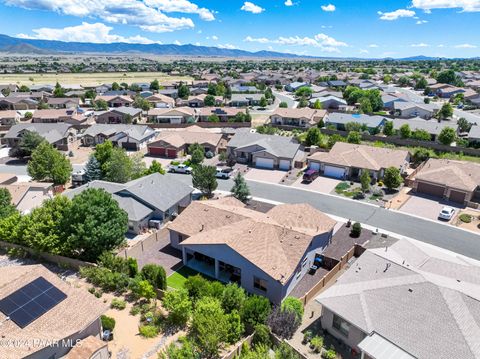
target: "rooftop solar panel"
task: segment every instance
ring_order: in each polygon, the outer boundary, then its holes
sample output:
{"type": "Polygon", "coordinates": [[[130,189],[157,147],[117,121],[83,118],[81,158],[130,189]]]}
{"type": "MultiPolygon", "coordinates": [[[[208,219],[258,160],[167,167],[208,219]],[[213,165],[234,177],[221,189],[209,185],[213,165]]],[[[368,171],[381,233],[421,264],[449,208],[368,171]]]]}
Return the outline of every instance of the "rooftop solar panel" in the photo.
{"type": "Polygon", "coordinates": [[[7,316],[21,328],[25,327],[62,301],[68,296],[42,277],[39,277],[33,281],[4,298],[0,302],[0,311],[7,316]]]}

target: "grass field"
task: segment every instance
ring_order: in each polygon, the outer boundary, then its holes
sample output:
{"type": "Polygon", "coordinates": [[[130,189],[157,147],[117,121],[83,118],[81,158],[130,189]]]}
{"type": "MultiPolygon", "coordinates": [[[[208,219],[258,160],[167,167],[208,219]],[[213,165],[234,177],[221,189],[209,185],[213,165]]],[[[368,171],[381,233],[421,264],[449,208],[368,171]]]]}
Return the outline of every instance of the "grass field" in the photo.
{"type": "Polygon", "coordinates": [[[167,286],[172,288],[179,289],[183,288],[185,282],[189,276],[193,276],[200,273],[198,273],[198,272],[185,266],[184,266],[172,274],[168,277],[167,278],[167,286]]]}
{"type": "Polygon", "coordinates": [[[28,86],[42,84],[55,84],[57,81],[61,84],[78,84],[86,86],[94,86],[106,83],[118,82],[119,83],[124,82],[130,84],[136,82],[144,82],[148,83],[156,79],[161,83],[166,83],[178,81],[193,81],[191,77],[172,76],[159,72],[141,72],[109,73],[66,73],[56,74],[52,73],[44,74],[37,73],[33,74],[0,74],[0,84],[11,84],[24,85],[28,86]]]}

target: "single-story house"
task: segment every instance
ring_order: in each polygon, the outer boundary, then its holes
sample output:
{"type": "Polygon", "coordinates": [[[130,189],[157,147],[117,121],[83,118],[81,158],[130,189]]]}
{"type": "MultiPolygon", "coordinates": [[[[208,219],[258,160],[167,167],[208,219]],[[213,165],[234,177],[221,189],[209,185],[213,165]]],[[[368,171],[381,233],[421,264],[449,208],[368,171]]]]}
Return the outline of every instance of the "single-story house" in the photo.
{"type": "Polygon", "coordinates": [[[47,99],[47,103],[50,108],[57,109],[62,109],[75,108],[79,107],[80,103],[80,99],[78,98],[73,97],[59,98],[54,97],[50,97],[47,99]]]}
{"type": "Polygon", "coordinates": [[[293,82],[285,86],[285,90],[290,92],[294,92],[300,88],[303,87],[309,87],[310,85],[309,83],[303,82],[293,82]]]}
{"type": "Polygon", "coordinates": [[[16,92],[20,89],[19,88],[17,84],[0,84],[0,92],[7,90],[11,92],[16,92]]]}
{"type": "Polygon", "coordinates": [[[19,112],[14,110],[6,110],[4,111],[0,111],[0,124],[3,125],[11,125],[15,124],[19,122],[21,118],[21,116],[19,112]]]}
{"type": "Polygon", "coordinates": [[[147,121],[151,123],[169,123],[171,124],[192,123],[196,121],[196,114],[195,109],[188,107],[179,107],[171,109],[167,108],[156,108],[150,109],[147,113],[147,121]]]}
{"type": "Polygon", "coordinates": [[[328,96],[320,97],[315,97],[310,99],[309,102],[311,107],[313,107],[318,100],[321,105],[322,105],[322,109],[332,109],[337,110],[346,108],[347,104],[347,102],[342,98],[330,95],[326,95],[328,96]]]}
{"type": "Polygon", "coordinates": [[[81,340],[91,336],[100,337],[102,331],[100,317],[108,308],[108,304],[90,294],[83,288],[78,288],[49,270],[44,265],[17,265],[0,267],[0,319],[2,323],[2,339],[9,343],[24,343],[20,345],[0,345],[0,358],[27,358],[31,359],[62,358],[81,340]]]}
{"type": "Polygon", "coordinates": [[[270,122],[272,125],[289,126],[303,128],[308,128],[317,125],[326,116],[327,112],[326,110],[320,110],[312,109],[307,107],[301,108],[282,108],[278,107],[270,116],[270,122]]]}
{"type": "Polygon", "coordinates": [[[242,163],[251,164],[259,168],[289,170],[294,167],[297,162],[303,162],[304,153],[300,148],[300,144],[296,143],[294,139],[289,137],[274,135],[267,135],[251,132],[250,129],[239,129],[227,144],[227,152],[229,156],[233,156],[237,162],[242,163]]]}
{"type": "Polygon", "coordinates": [[[257,106],[260,104],[260,100],[264,97],[264,94],[260,93],[256,93],[252,94],[232,94],[231,99],[228,106],[239,107],[257,106]]]}
{"type": "Polygon", "coordinates": [[[115,107],[110,110],[106,111],[101,111],[96,113],[96,123],[101,124],[120,124],[131,123],[135,120],[141,120],[142,111],[141,109],[130,107],[115,107]]]}
{"type": "Polygon", "coordinates": [[[77,113],[76,108],[70,108],[68,109],[48,109],[36,110],[33,112],[32,123],[56,123],[69,122],[77,113]]]}
{"type": "Polygon", "coordinates": [[[255,86],[237,85],[231,87],[231,92],[234,93],[252,93],[261,92],[255,86]]]}
{"type": "Polygon", "coordinates": [[[347,83],[341,80],[331,80],[327,82],[329,86],[329,87],[338,88],[345,88],[347,85],[347,83]]]}
{"type": "Polygon", "coordinates": [[[208,94],[208,89],[204,87],[193,87],[189,89],[190,95],[195,96],[203,94],[208,94]]]}
{"type": "Polygon", "coordinates": [[[161,222],[168,220],[173,216],[183,211],[191,203],[191,194],[194,188],[163,174],[155,173],[123,184],[121,184],[97,180],[65,192],[66,197],[72,198],[76,195],[89,188],[96,188],[103,189],[112,195],[119,205],[128,215],[128,233],[139,234],[154,224],[150,221],[161,222]]]}
{"type": "Polygon", "coordinates": [[[10,192],[12,199],[12,203],[20,213],[25,214],[30,213],[33,209],[41,206],[44,200],[53,198],[53,183],[39,182],[17,182],[0,186],[0,188],[6,188],[10,192]]]}
{"type": "Polygon", "coordinates": [[[178,89],[174,89],[175,88],[171,89],[162,89],[158,90],[158,94],[161,94],[170,97],[174,99],[178,98],[178,89]]]}
{"type": "Polygon", "coordinates": [[[248,292],[264,296],[278,305],[287,296],[308,271],[317,253],[321,253],[331,241],[333,229],[336,222],[329,217],[307,204],[285,204],[276,206],[266,213],[245,208],[244,204],[232,197],[227,197],[219,200],[201,201],[194,202],[181,213],[168,227],[170,234],[170,243],[175,248],[182,249],[183,264],[224,282],[236,282],[248,292]]]}
{"type": "Polygon", "coordinates": [[[381,132],[384,125],[387,120],[385,117],[376,115],[371,116],[363,114],[353,114],[341,113],[334,112],[328,114],[325,119],[325,126],[333,125],[338,130],[344,131],[347,123],[357,123],[361,125],[366,125],[368,131],[372,133],[376,133],[381,132]]]}
{"type": "Polygon", "coordinates": [[[386,93],[381,96],[384,108],[385,109],[389,111],[393,111],[394,109],[394,104],[397,102],[407,102],[407,100],[401,97],[398,97],[388,93],[386,93]]]}
{"type": "Polygon", "coordinates": [[[472,162],[430,158],[412,177],[413,183],[413,188],[416,192],[430,195],[446,199],[463,204],[472,201],[480,201],[480,164],[472,162]]]}
{"type": "Polygon", "coordinates": [[[393,103],[393,111],[398,117],[404,118],[419,117],[425,119],[431,119],[435,115],[438,110],[438,106],[431,104],[425,104],[410,102],[397,101],[393,103]]]}
{"type": "Polygon", "coordinates": [[[95,101],[102,100],[106,101],[108,105],[108,107],[112,108],[115,107],[128,107],[132,105],[134,101],[130,96],[122,95],[102,95],[97,97],[96,96],[95,101]]]}
{"type": "Polygon", "coordinates": [[[175,102],[172,98],[165,95],[159,94],[154,94],[154,95],[147,97],[146,100],[155,108],[171,108],[175,107],[175,102]]]}
{"type": "Polygon", "coordinates": [[[22,124],[16,124],[12,126],[1,140],[2,144],[5,144],[9,147],[16,147],[20,142],[23,135],[28,131],[36,132],[56,148],[63,151],[68,151],[71,144],[74,140],[76,135],[76,131],[71,124],[63,123],[24,123],[22,124]]]}
{"type": "Polygon", "coordinates": [[[14,96],[4,97],[0,98],[0,110],[29,110],[36,109],[38,105],[38,101],[31,98],[26,97],[14,96]]]}
{"type": "Polygon", "coordinates": [[[123,148],[136,151],[144,147],[155,138],[156,132],[151,128],[145,125],[117,124],[96,124],[87,128],[82,135],[82,143],[86,146],[94,146],[109,140],[116,145],[123,148]]]}
{"type": "Polygon", "coordinates": [[[210,116],[215,115],[218,117],[220,122],[226,122],[233,121],[238,113],[246,114],[246,110],[241,108],[224,107],[220,108],[216,107],[205,107],[197,109],[198,121],[201,122],[210,122],[210,116]]]}
{"type": "MultiPolygon", "coordinates": [[[[176,100],[176,106],[186,106],[194,108],[201,108],[205,106],[205,98],[209,95],[201,94],[200,95],[190,96],[185,100],[180,98],[176,100]]],[[[215,106],[219,106],[223,104],[223,97],[221,96],[214,96],[215,104],[215,106]]]]}
{"type": "Polygon", "coordinates": [[[328,288],[315,299],[322,307],[321,328],[357,352],[362,359],[428,359],[451,358],[473,359],[478,358],[480,351],[475,333],[480,334],[480,268],[477,261],[416,241],[401,239],[392,244],[376,243],[368,249],[328,288]]]}
{"type": "Polygon", "coordinates": [[[189,146],[195,143],[197,143],[203,147],[206,152],[218,153],[220,149],[225,149],[226,145],[226,142],[221,133],[214,133],[196,126],[192,126],[180,131],[162,131],[156,139],[155,141],[148,144],[148,154],[152,156],[157,156],[175,158],[187,153],[189,146]]]}
{"type": "Polygon", "coordinates": [[[307,158],[308,168],[316,170],[328,177],[332,177],[342,179],[350,179],[357,178],[361,175],[362,171],[369,171],[371,178],[377,180],[382,179],[386,168],[393,167],[397,168],[403,173],[408,167],[410,159],[410,155],[408,151],[385,148],[341,142],[337,142],[329,152],[317,152],[307,158]]]}
{"type": "Polygon", "coordinates": [[[456,132],[458,129],[458,125],[452,121],[444,122],[439,122],[433,119],[431,120],[427,120],[420,118],[404,119],[396,118],[391,120],[394,126],[394,130],[399,130],[403,125],[407,124],[412,131],[419,130],[423,130],[428,132],[431,136],[431,140],[434,141],[436,140],[438,136],[445,127],[449,127],[454,129],[456,132]]]}
{"type": "Polygon", "coordinates": [[[477,125],[473,125],[470,130],[468,136],[469,141],[472,143],[476,143],[480,144],[480,125],[476,124],[477,125]]]}

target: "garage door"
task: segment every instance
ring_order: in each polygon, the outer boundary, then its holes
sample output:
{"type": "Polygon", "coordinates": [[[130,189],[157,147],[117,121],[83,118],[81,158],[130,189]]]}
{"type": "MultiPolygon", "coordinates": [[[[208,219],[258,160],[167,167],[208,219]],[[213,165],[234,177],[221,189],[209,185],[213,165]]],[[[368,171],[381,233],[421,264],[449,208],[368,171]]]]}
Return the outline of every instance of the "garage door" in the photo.
{"type": "Polygon", "coordinates": [[[320,163],[314,162],[310,162],[309,165],[309,169],[316,170],[316,171],[320,171],[320,163]]]}
{"type": "Polygon", "coordinates": [[[274,165],[274,161],[273,159],[265,158],[256,158],[256,167],[262,168],[273,169],[274,165]]]}
{"type": "Polygon", "coordinates": [[[167,157],[172,158],[176,158],[177,156],[177,151],[174,149],[167,149],[167,153],[166,151],[167,157]]]}
{"type": "Polygon", "coordinates": [[[419,181],[417,188],[417,192],[431,195],[439,197],[443,197],[444,192],[444,188],[445,187],[436,185],[420,182],[419,181]]]}
{"type": "Polygon", "coordinates": [[[331,166],[325,166],[324,173],[325,176],[336,178],[343,178],[345,173],[345,169],[343,168],[331,166]]]}
{"type": "Polygon", "coordinates": [[[290,167],[291,162],[288,160],[280,160],[279,165],[279,169],[282,170],[288,171],[289,170],[291,166],[290,167]]]}
{"type": "Polygon", "coordinates": [[[450,193],[449,199],[454,202],[461,203],[463,204],[465,200],[466,194],[465,192],[456,191],[452,190],[450,193]]]}
{"type": "Polygon", "coordinates": [[[153,156],[165,156],[166,152],[166,149],[163,147],[149,147],[148,150],[149,150],[149,154],[153,156]]]}

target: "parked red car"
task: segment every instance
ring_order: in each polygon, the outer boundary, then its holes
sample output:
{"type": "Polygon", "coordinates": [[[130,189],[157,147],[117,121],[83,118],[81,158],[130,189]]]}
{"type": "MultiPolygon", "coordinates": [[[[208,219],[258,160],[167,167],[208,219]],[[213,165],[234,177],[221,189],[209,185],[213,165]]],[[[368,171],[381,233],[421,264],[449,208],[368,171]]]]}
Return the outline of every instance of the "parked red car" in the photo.
{"type": "Polygon", "coordinates": [[[314,181],[319,175],[319,172],[316,170],[311,169],[307,169],[304,174],[303,177],[303,182],[310,183],[314,181]]]}

